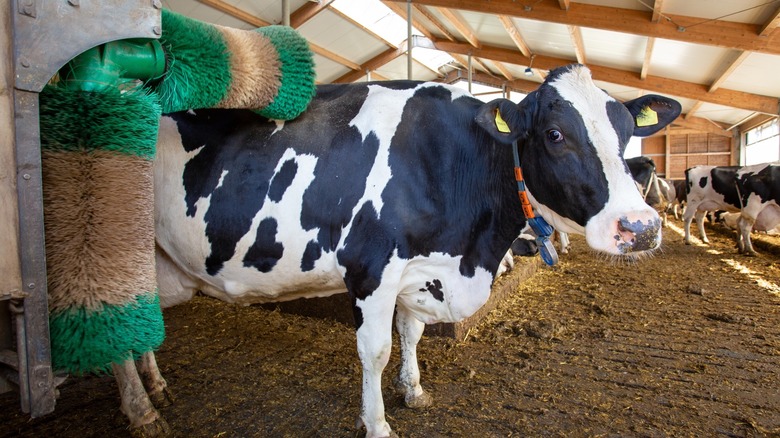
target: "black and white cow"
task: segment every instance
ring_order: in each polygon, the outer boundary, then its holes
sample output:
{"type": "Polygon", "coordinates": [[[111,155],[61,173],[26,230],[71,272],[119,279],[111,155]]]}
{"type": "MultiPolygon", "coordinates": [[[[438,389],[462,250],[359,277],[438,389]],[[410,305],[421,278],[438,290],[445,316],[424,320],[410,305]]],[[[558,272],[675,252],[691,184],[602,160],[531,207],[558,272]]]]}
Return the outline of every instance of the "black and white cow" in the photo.
{"type": "Polygon", "coordinates": [[[639,188],[646,203],[658,211],[661,216],[663,226],[667,226],[668,213],[675,197],[673,187],[662,179],[657,177],[656,170],[656,166],[652,158],[645,156],[637,156],[626,160],[632,175],[639,188]]]}
{"type": "Polygon", "coordinates": [[[706,211],[724,210],[733,212],[740,211],[740,217],[737,222],[737,242],[740,253],[755,254],[749,235],[756,224],[762,229],[769,230],[780,224],[780,164],[759,164],[750,166],[696,166],[686,170],[687,192],[687,204],[684,216],[685,232],[684,242],[690,245],[690,224],[695,216],[701,240],[709,244],[703,225],[706,211]]]}
{"type": "Polygon", "coordinates": [[[499,262],[524,225],[513,168],[513,147],[518,148],[531,201],[540,215],[558,229],[585,235],[589,246],[608,255],[635,257],[659,247],[661,238],[659,215],[645,204],[634,186],[622,155],[631,135],[650,135],[676,118],[681,108],[677,102],[650,94],[623,105],[594,85],[588,68],[577,64],[553,70],[542,85],[518,104],[502,98],[485,104],[459,89],[438,83],[404,81],[320,86],[307,111],[293,122],[268,121],[249,111],[209,110],[173,114],[161,120],[155,178],[159,293],[164,307],[189,300],[198,291],[225,301],[250,304],[348,292],[352,302],[357,332],[357,348],[363,369],[361,420],[369,437],[390,436],[381,390],[381,376],[390,356],[394,308],[401,349],[400,386],[408,406],[427,406],[431,399],[421,386],[415,350],[426,323],[459,321],[471,315],[487,301],[499,262]],[[655,110],[659,123],[653,126],[635,127],[636,114],[655,110]]]}

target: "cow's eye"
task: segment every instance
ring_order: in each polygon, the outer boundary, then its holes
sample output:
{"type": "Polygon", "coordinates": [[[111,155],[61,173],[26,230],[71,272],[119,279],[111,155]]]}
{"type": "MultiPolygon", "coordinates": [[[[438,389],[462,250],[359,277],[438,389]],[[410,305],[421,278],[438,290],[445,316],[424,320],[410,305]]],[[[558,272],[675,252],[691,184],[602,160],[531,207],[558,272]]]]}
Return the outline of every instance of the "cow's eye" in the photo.
{"type": "Polygon", "coordinates": [[[549,140],[554,143],[559,143],[563,141],[564,140],[564,136],[560,131],[553,129],[550,130],[546,132],[549,140]]]}

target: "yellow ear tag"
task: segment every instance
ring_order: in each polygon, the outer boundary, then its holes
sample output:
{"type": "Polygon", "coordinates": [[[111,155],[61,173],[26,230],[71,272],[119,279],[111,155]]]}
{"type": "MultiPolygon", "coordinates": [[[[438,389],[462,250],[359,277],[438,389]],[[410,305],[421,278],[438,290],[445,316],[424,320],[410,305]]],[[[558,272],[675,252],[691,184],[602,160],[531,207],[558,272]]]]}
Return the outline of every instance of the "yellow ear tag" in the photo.
{"type": "Polygon", "coordinates": [[[642,111],[636,116],[636,125],[639,127],[650,126],[658,124],[658,116],[656,112],[649,107],[644,107],[642,111]]]}
{"type": "Polygon", "coordinates": [[[511,133],[510,129],[507,124],[503,119],[501,116],[499,111],[497,109],[495,120],[496,126],[499,132],[506,133],[511,133]]]}

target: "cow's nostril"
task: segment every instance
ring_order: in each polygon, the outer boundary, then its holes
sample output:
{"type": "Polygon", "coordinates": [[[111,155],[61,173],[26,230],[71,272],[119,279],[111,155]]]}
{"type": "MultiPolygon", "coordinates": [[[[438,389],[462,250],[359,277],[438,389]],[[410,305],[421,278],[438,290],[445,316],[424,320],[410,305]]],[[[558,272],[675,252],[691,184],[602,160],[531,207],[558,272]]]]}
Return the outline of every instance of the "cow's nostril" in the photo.
{"type": "Polygon", "coordinates": [[[655,249],[659,244],[660,219],[650,219],[646,222],[639,220],[633,222],[624,217],[619,220],[617,225],[618,233],[615,237],[618,242],[617,245],[620,251],[625,254],[625,253],[655,249]]]}

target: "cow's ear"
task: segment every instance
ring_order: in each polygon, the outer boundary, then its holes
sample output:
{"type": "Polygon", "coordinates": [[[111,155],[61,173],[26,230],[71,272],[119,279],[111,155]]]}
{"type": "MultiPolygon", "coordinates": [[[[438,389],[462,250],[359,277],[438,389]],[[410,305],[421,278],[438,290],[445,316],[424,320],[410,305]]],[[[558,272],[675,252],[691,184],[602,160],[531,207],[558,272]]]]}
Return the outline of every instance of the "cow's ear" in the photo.
{"type": "Polygon", "coordinates": [[[675,100],[657,95],[650,94],[624,103],[624,104],[631,114],[635,125],[633,135],[641,137],[652,135],[672,122],[681,114],[681,105],[675,100]]]}
{"type": "Polygon", "coordinates": [[[483,105],[479,108],[475,118],[476,123],[480,126],[497,141],[501,143],[509,144],[516,140],[526,132],[527,128],[523,121],[522,112],[519,110],[518,105],[507,99],[500,98],[489,102],[483,105]]]}

